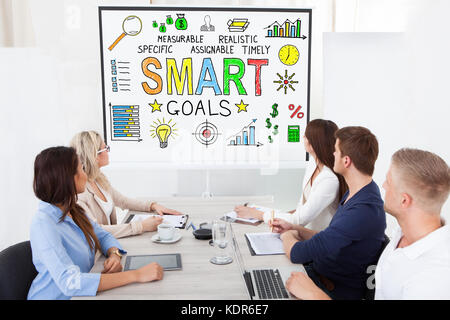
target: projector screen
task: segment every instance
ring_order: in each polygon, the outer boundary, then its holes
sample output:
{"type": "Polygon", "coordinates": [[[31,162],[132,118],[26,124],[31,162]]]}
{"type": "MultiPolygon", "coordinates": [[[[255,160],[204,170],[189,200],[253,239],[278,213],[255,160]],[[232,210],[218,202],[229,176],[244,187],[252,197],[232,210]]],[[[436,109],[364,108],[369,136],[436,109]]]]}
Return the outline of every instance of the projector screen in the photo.
{"type": "Polygon", "coordinates": [[[303,144],[303,136],[309,117],[311,26],[311,9],[217,8],[191,7],[99,7],[99,11],[104,133],[105,141],[111,148],[111,163],[160,163],[179,166],[198,164],[207,166],[226,165],[253,165],[262,167],[277,164],[303,164],[308,159],[303,144]]]}

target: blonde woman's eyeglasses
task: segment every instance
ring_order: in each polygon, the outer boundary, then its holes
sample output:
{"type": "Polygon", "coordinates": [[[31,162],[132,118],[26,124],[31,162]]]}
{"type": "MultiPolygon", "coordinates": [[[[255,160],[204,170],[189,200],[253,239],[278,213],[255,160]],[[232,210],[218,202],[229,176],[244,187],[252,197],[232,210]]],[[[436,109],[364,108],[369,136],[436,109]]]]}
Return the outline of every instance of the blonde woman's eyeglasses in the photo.
{"type": "Polygon", "coordinates": [[[110,146],[106,145],[105,148],[97,151],[97,154],[99,154],[106,151],[109,152],[110,152],[110,146]]]}

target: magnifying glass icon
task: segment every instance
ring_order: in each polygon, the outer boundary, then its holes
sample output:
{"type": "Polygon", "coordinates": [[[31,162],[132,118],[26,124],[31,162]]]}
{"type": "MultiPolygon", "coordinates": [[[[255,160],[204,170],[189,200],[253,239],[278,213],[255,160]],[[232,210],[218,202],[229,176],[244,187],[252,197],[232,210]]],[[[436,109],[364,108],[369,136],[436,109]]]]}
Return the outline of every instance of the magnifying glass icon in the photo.
{"type": "Polygon", "coordinates": [[[142,28],[142,22],[139,17],[133,15],[125,18],[122,25],[123,32],[114,42],[108,49],[111,51],[126,35],[132,36],[136,36],[137,35],[141,32],[142,28]]]}

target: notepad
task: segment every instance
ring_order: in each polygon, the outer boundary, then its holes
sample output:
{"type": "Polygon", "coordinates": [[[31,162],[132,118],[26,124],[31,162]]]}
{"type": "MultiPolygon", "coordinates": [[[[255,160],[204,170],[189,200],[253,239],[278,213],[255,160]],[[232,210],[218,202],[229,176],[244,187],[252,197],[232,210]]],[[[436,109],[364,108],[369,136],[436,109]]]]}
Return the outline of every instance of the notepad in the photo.
{"type": "Polygon", "coordinates": [[[246,233],[245,235],[247,238],[251,247],[256,255],[269,255],[284,254],[283,243],[280,238],[280,234],[276,233],[270,233],[246,233]]]}
{"type": "MultiPolygon", "coordinates": [[[[163,223],[171,224],[172,225],[177,228],[184,228],[188,219],[188,215],[163,215],[163,223]]],[[[156,214],[131,213],[126,222],[127,223],[138,221],[142,221],[150,217],[155,216],[160,216],[156,214]]]]}

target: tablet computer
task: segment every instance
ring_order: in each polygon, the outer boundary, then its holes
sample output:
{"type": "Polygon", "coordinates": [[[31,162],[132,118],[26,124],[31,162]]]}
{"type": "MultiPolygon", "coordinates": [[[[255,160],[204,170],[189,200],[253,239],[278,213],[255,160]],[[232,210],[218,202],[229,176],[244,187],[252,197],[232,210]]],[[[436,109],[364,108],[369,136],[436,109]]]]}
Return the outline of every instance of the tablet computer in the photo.
{"type": "Polygon", "coordinates": [[[138,269],[150,263],[155,262],[162,266],[165,271],[176,270],[182,270],[181,259],[181,255],[178,253],[174,254],[165,254],[147,255],[143,255],[127,256],[126,258],[124,271],[138,269]]]}

